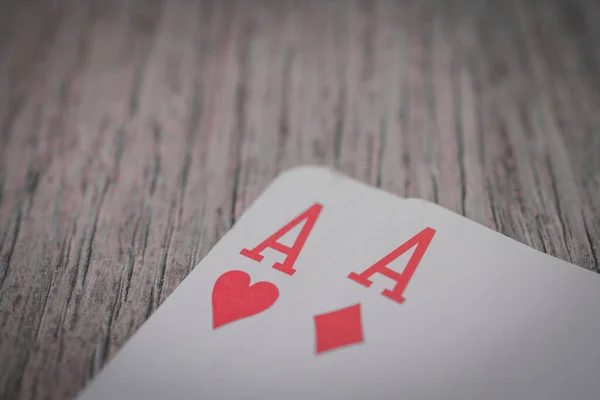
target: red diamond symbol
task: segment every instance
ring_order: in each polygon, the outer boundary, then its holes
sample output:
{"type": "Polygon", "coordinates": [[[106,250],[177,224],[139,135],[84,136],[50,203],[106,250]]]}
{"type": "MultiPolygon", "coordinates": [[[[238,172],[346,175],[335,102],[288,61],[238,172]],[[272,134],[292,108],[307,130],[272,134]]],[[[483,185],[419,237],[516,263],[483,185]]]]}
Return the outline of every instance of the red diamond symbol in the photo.
{"type": "Polygon", "coordinates": [[[317,354],[336,349],[342,347],[363,342],[363,338],[360,303],[334,311],[318,315],[314,317],[316,334],[316,350],[317,354]]]}

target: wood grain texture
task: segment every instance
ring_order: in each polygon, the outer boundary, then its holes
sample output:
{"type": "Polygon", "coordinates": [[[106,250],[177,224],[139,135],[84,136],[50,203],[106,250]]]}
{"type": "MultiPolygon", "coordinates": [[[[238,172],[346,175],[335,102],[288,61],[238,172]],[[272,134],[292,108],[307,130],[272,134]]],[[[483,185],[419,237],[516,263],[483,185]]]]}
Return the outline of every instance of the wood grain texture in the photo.
{"type": "Polygon", "coordinates": [[[448,0],[426,1],[267,1],[91,0],[15,1],[0,2],[0,399],[71,399],[172,291],[280,171],[300,164],[324,164],[399,195],[428,199],[546,253],[598,272],[600,264],[600,7],[591,1],[448,0]]]}

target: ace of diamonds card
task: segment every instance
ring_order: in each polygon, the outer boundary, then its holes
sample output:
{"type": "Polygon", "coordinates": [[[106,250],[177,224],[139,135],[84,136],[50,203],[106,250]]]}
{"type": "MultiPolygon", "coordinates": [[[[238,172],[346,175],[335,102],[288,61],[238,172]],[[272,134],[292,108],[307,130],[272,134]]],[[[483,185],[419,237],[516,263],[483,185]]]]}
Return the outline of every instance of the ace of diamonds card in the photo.
{"type": "Polygon", "coordinates": [[[80,399],[186,399],[199,398],[302,399],[307,398],[508,399],[596,399],[600,391],[600,347],[597,343],[600,336],[600,276],[536,251],[437,206],[418,200],[400,199],[326,169],[307,167],[289,171],[278,178],[83,392],[80,399]]]}

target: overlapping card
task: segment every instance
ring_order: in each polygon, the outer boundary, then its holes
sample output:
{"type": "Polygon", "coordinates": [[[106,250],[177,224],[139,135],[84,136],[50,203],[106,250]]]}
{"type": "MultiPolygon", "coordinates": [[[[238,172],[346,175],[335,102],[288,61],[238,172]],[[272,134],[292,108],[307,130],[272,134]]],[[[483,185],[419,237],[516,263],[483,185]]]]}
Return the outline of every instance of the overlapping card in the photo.
{"type": "Polygon", "coordinates": [[[80,400],[113,399],[592,399],[600,396],[600,310],[600,276],[534,250],[442,208],[420,200],[398,198],[325,168],[303,167],[286,172],[277,179],[82,393],[80,400]]]}

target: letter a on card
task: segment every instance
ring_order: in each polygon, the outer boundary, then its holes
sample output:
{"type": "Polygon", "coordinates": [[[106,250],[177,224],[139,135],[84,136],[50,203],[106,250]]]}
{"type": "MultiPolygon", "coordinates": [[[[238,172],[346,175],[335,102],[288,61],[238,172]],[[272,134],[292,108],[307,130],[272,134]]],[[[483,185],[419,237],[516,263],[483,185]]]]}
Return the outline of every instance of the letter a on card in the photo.
{"type": "Polygon", "coordinates": [[[347,277],[366,287],[370,287],[373,282],[368,279],[377,272],[395,281],[396,285],[391,291],[387,289],[382,292],[382,295],[391,299],[399,303],[403,303],[405,299],[402,295],[412,276],[435,234],[435,230],[428,227],[404,243],[366,270],[359,274],[353,272],[347,277]],[[417,246],[410,258],[403,272],[399,273],[387,267],[390,263],[415,246],[417,246]]]}
{"type": "Polygon", "coordinates": [[[251,250],[246,249],[242,249],[240,254],[259,262],[265,257],[261,254],[266,248],[271,248],[286,255],[285,260],[281,263],[277,262],[272,267],[291,276],[297,271],[293,267],[295,262],[319,216],[323,206],[320,204],[316,203],[295,218],[261,243],[251,250]],[[278,241],[279,239],[298,225],[303,223],[303,226],[294,243],[291,247],[286,246],[278,241]]]}

